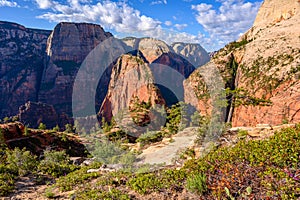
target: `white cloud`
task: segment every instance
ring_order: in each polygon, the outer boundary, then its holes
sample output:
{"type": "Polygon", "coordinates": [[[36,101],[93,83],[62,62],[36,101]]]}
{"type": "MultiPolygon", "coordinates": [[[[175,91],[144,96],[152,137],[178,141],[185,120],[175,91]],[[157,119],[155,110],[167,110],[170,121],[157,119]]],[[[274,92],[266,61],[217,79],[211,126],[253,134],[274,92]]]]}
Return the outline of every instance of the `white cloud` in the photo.
{"type": "Polygon", "coordinates": [[[188,26],[187,24],[176,24],[174,25],[176,29],[181,30],[182,30],[188,26]]]}
{"type": "Polygon", "coordinates": [[[193,5],[190,7],[194,10],[197,10],[199,13],[208,11],[208,9],[209,11],[212,7],[213,6],[208,4],[202,3],[197,5],[193,5]]]}
{"type": "Polygon", "coordinates": [[[203,3],[196,5],[191,5],[193,10],[197,11],[196,18],[197,22],[203,26],[210,36],[216,43],[223,44],[233,41],[239,38],[240,35],[248,30],[252,25],[254,21],[259,8],[262,2],[256,2],[252,3],[241,0],[219,0],[222,5],[217,10],[213,9],[213,5],[203,3]]]}
{"type": "MultiPolygon", "coordinates": [[[[173,24],[171,21],[162,22],[147,16],[141,14],[139,10],[134,9],[124,2],[114,2],[109,0],[105,1],[101,1],[95,4],[88,0],[68,0],[63,2],[50,0],[35,0],[39,8],[45,10],[45,13],[37,17],[54,22],[68,21],[71,22],[90,22],[99,24],[107,30],[108,29],[116,31],[119,36],[151,37],[163,40],[168,43],[178,42],[199,43],[206,49],[210,51],[219,48],[220,44],[215,42],[211,37],[206,37],[202,34],[191,34],[184,32],[177,32],[173,30],[169,30],[162,28],[162,25],[169,26],[173,24]]],[[[188,26],[186,24],[174,24],[175,29],[181,30],[188,26]]]]}
{"type": "Polygon", "coordinates": [[[167,4],[167,0],[159,0],[155,1],[152,1],[150,5],[164,4],[167,4]]]}
{"type": "Polygon", "coordinates": [[[38,16],[38,18],[46,19],[53,22],[69,21],[72,22],[94,22],[99,23],[106,28],[114,29],[119,32],[123,32],[128,33],[136,31],[145,31],[155,29],[161,22],[158,21],[144,15],[141,15],[139,11],[132,8],[125,3],[120,3],[108,1],[100,2],[96,4],[92,5],[85,0],[68,0],[68,4],[62,4],[55,1],[47,0],[36,0],[36,2],[41,9],[50,9],[52,10],[42,15],[38,16]]]}
{"type": "Polygon", "coordinates": [[[165,21],[164,25],[165,24],[167,26],[171,26],[172,24],[172,22],[170,21],[165,21]]]}
{"type": "Polygon", "coordinates": [[[49,0],[36,0],[37,5],[38,3],[39,8],[43,9],[47,9],[52,7],[51,6],[53,5],[53,2],[49,0]]]}
{"type": "Polygon", "coordinates": [[[19,5],[15,2],[6,0],[0,0],[0,7],[16,7],[19,5]]]}

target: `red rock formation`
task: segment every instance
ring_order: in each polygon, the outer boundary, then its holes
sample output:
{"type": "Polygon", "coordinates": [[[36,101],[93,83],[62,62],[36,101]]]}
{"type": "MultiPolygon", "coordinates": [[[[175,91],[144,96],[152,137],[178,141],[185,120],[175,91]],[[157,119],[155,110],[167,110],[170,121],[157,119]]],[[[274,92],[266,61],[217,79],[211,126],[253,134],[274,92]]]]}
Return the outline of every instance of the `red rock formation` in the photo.
{"type": "Polygon", "coordinates": [[[19,122],[11,122],[13,123],[0,124],[1,133],[1,137],[3,136],[4,141],[9,149],[13,149],[17,147],[21,149],[25,148],[30,151],[34,154],[38,155],[42,154],[44,150],[48,149],[60,151],[65,150],[68,155],[72,156],[87,156],[87,151],[85,147],[78,139],[73,136],[69,135],[65,135],[65,139],[63,141],[61,138],[63,133],[53,132],[49,133],[49,131],[45,130],[27,129],[27,133],[25,133],[25,128],[23,124],[19,122]]]}
{"type": "Polygon", "coordinates": [[[112,117],[116,115],[121,111],[129,108],[130,103],[133,98],[137,97],[140,102],[151,102],[152,105],[157,104],[163,105],[165,103],[158,89],[154,84],[154,79],[151,72],[149,65],[142,58],[138,56],[134,56],[130,54],[125,54],[119,58],[115,65],[113,66],[111,76],[111,80],[109,85],[107,94],[103,102],[99,112],[100,116],[105,118],[108,121],[110,121],[112,117]]]}
{"type": "MultiPolygon", "coordinates": [[[[293,0],[289,0],[287,4],[277,0],[265,0],[260,9],[253,27],[236,42],[229,44],[214,55],[211,62],[207,65],[214,65],[223,79],[225,88],[229,89],[233,92],[227,94],[227,118],[232,121],[232,126],[255,126],[258,124],[268,124],[275,125],[283,123],[285,121],[295,123],[300,121],[300,84],[299,80],[300,74],[300,42],[299,38],[300,32],[300,2],[293,0]]],[[[212,106],[209,102],[205,104],[203,97],[209,96],[205,82],[200,75],[201,68],[195,71],[186,82],[194,87],[194,92],[203,98],[193,102],[203,114],[212,109],[212,106]]],[[[189,102],[195,101],[190,94],[186,94],[186,100],[189,102]]]]}

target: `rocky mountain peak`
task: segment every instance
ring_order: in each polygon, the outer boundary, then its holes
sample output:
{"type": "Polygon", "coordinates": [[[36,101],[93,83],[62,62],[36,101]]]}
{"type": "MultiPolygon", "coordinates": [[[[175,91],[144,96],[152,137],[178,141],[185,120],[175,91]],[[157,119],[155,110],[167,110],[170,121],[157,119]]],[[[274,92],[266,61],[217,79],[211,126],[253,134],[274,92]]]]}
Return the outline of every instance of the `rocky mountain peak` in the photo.
{"type": "Polygon", "coordinates": [[[76,23],[62,22],[55,27],[48,39],[47,46],[47,60],[38,97],[40,101],[54,106],[58,114],[66,113],[71,116],[71,108],[73,83],[76,77],[76,74],[81,64],[89,53],[98,45],[103,41],[112,36],[112,34],[104,31],[102,27],[99,25],[87,23],[76,23]]]}
{"type": "Polygon", "coordinates": [[[151,63],[161,56],[162,54],[166,53],[173,52],[173,49],[168,45],[164,42],[160,40],[152,38],[139,38],[129,37],[131,38],[126,38],[122,40],[129,46],[136,50],[138,50],[142,52],[148,62],[151,63]]]}
{"type": "Polygon", "coordinates": [[[280,21],[289,19],[294,16],[299,14],[300,10],[300,2],[297,0],[287,0],[283,1],[279,0],[265,0],[260,8],[253,26],[256,27],[261,27],[280,22],[280,21]]]}
{"type": "Polygon", "coordinates": [[[87,23],[77,23],[61,22],[55,27],[50,36],[47,43],[47,55],[53,60],[65,60],[78,62],[82,62],[89,52],[94,48],[101,42],[107,38],[112,36],[112,34],[104,31],[102,27],[99,25],[87,23]]]}
{"type": "Polygon", "coordinates": [[[202,66],[202,65],[206,63],[210,60],[210,56],[209,55],[200,44],[193,43],[188,43],[176,42],[171,45],[175,53],[176,53],[183,56],[186,59],[192,64],[196,67],[202,66]]]}

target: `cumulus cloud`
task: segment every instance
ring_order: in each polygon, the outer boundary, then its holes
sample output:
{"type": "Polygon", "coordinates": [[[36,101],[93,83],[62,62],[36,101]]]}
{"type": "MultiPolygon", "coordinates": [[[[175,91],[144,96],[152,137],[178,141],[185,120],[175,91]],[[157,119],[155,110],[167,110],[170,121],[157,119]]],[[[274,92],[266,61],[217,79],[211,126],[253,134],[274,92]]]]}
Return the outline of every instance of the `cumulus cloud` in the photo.
{"type": "Polygon", "coordinates": [[[53,2],[49,0],[36,0],[36,2],[38,5],[38,7],[42,9],[46,9],[51,8],[51,7],[53,4],[53,2]]]}
{"type": "Polygon", "coordinates": [[[175,24],[174,27],[179,30],[182,30],[188,26],[187,24],[175,24]]]}
{"type": "MultiPolygon", "coordinates": [[[[54,22],[68,21],[71,22],[88,22],[100,24],[102,26],[106,29],[115,30],[120,36],[151,37],[160,39],[170,44],[175,42],[199,43],[208,50],[217,49],[219,44],[214,42],[210,37],[206,37],[202,34],[191,34],[184,32],[177,32],[173,30],[164,29],[161,25],[170,26],[174,24],[170,21],[160,22],[160,21],[144,15],[124,2],[102,1],[94,4],[89,0],[67,0],[63,2],[62,1],[46,0],[34,0],[39,8],[45,11],[45,13],[37,17],[54,22]]],[[[188,24],[175,24],[174,27],[178,30],[183,30],[188,24]]]]}
{"type": "Polygon", "coordinates": [[[171,26],[172,24],[172,22],[170,21],[165,21],[164,25],[165,24],[167,26],[171,26]]]}
{"type": "Polygon", "coordinates": [[[0,0],[0,7],[16,7],[19,5],[15,2],[6,0],[0,0]]]}
{"type": "Polygon", "coordinates": [[[235,40],[243,33],[247,31],[252,25],[255,19],[255,17],[262,2],[256,2],[252,3],[241,0],[219,0],[222,5],[218,9],[214,9],[212,5],[203,3],[196,5],[192,5],[192,9],[196,11],[196,18],[197,22],[203,26],[203,27],[209,34],[212,39],[216,40],[216,42],[222,45],[235,40]]]}
{"type": "Polygon", "coordinates": [[[65,4],[50,0],[36,0],[37,5],[42,9],[51,10],[46,13],[42,15],[38,16],[38,18],[46,19],[52,22],[70,21],[75,22],[94,22],[99,23],[106,28],[114,29],[119,32],[123,32],[127,33],[135,31],[145,31],[155,29],[161,22],[141,14],[139,11],[134,9],[123,2],[113,2],[109,1],[99,2],[96,4],[92,5],[86,0],[70,0],[65,4]]]}

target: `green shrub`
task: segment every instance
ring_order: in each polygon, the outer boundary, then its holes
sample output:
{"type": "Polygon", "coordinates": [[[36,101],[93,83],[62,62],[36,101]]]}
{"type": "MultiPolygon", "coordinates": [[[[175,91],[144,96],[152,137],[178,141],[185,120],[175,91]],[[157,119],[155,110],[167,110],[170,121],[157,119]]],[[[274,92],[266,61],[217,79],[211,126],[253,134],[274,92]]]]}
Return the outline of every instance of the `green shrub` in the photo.
{"type": "Polygon", "coordinates": [[[8,165],[0,164],[0,196],[4,196],[8,194],[13,191],[14,187],[15,172],[10,170],[7,166],[8,165]]]}
{"type": "Polygon", "coordinates": [[[65,176],[61,176],[56,182],[56,186],[58,186],[61,191],[69,191],[73,189],[73,187],[85,182],[86,180],[90,180],[90,179],[99,177],[101,174],[96,172],[92,173],[87,173],[87,170],[90,169],[94,168],[98,168],[103,164],[95,162],[97,163],[94,163],[90,166],[86,167],[82,167],[79,169],[70,173],[65,176]]]}
{"type": "Polygon", "coordinates": [[[177,191],[178,190],[183,186],[184,179],[186,178],[186,174],[185,171],[179,170],[169,169],[171,170],[165,170],[154,173],[138,174],[137,173],[135,177],[130,178],[127,183],[128,186],[141,194],[145,194],[164,190],[166,191],[174,189],[177,191]]]}
{"type": "Polygon", "coordinates": [[[124,149],[119,142],[111,142],[107,140],[102,140],[104,141],[96,141],[94,145],[93,144],[93,148],[90,152],[96,159],[99,162],[107,164],[118,164],[116,163],[124,164],[128,166],[132,164],[133,164],[136,158],[135,154],[124,149]]]}
{"type": "Polygon", "coordinates": [[[241,130],[239,129],[237,134],[238,138],[242,139],[246,137],[248,135],[248,131],[244,130],[241,130]]]}
{"type": "Polygon", "coordinates": [[[44,150],[44,158],[40,163],[38,166],[38,170],[43,173],[46,174],[56,177],[70,173],[70,172],[75,170],[77,167],[73,165],[69,164],[69,158],[65,151],[50,151],[46,150],[45,152],[44,150]]]}
{"type": "Polygon", "coordinates": [[[0,129],[0,148],[1,150],[6,148],[7,147],[6,142],[4,137],[4,133],[1,127],[0,129]]]}
{"type": "Polygon", "coordinates": [[[55,128],[54,126],[52,130],[58,132],[60,129],[58,125],[55,126],[55,128]]]}
{"type": "Polygon", "coordinates": [[[32,155],[30,152],[25,150],[25,148],[21,150],[18,148],[13,149],[15,150],[7,150],[6,153],[7,167],[13,171],[16,171],[20,176],[25,175],[36,170],[37,166],[36,156],[32,155]]]}
{"type": "Polygon", "coordinates": [[[38,129],[42,130],[46,130],[46,125],[44,123],[40,123],[38,127],[38,129]]]}
{"type": "Polygon", "coordinates": [[[24,136],[29,136],[29,133],[28,126],[25,126],[24,129],[24,136]]]}
{"type": "Polygon", "coordinates": [[[143,147],[144,145],[156,142],[161,141],[163,137],[162,138],[162,133],[159,131],[147,131],[147,132],[141,135],[136,141],[136,142],[140,142],[143,147]]]}
{"type": "Polygon", "coordinates": [[[206,192],[207,191],[206,176],[205,174],[193,174],[187,178],[187,186],[186,184],[187,189],[198,194],[202,194],[206,192]]]}
{"type": "Polygon", "coordinates": [[[163,188],[163,182],[161,182],[159,178],[155,174],[149,173],[151,174],[140,174],[136,177],[129,180],[128,185],[134,190],[140,193],[140,194],[144,194],[159,190],[162,186],[163,188]]]}
{"type": "Polygon", "coordinates": [[[46,189],[45,192],[45,197],[51,199],[55,197],[55,193],[53,191],[53,187],[50,187],[46,189]]]}
{"type": "Polygon", "coordinates": [[[65,132],[68,133],[75,133],[75,129],[73,125],[71,124],[66,124],[65,127],[65,132]]]}

